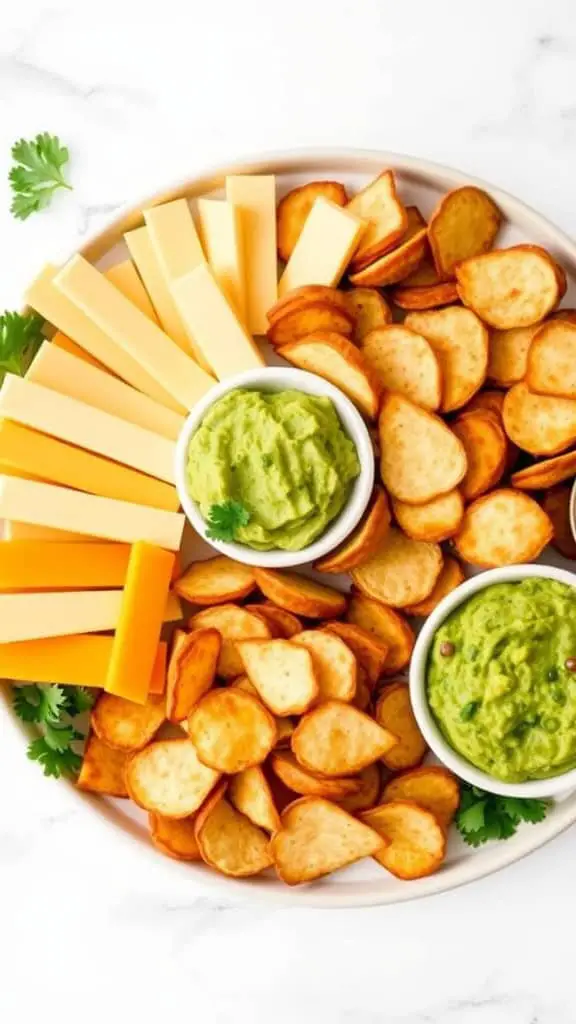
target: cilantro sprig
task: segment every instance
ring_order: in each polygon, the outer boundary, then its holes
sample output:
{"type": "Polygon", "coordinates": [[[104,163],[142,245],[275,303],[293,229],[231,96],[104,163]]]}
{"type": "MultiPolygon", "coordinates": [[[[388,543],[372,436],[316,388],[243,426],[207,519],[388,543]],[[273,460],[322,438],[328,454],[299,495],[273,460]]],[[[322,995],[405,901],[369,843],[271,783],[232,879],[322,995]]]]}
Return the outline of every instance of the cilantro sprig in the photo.
{"type": "Polygon", "coordinates": [[[31,684],[13,688],[13,708],[18,717],[26,723],[39,725],[42,734],[30,742],[27,752],[28,759],[38,761],[45,775],[57,778],[65,775],[74,777],[80,770],[82,758],[73,746],[85,737],[73,724],[73,718],[92,707],[92,695],[82,687],[61,687],[55,684],[43,686],[31,684]]]}
{"type": "Polygon", "coordinates": [[[9,182],[14,194],[11,207],[12,214],[18,219],[25,220],[33,213],[43,209],[51,202],[54,192],[61,188],[71,190],[72,187],[65,178],[62,169],[69,159],[69,150],[61,144],[59,138],[44,131],[31,140],[21,139],[13,145],[11,153],[14,164],[9,173],[9,182]]]}
{"type": "Polygon", "coordinates": [[[0,383],[7,371],[23,377],[43,340],[41,332],[43,321],[41,317],[34,313],[22,315],[16,312],[5,311],[0,317],[0,383]]]}
{"type": "Polygon", "coordinates": [[[504,840],[514,835],[520,822],[539,823],[545,818],[549,805],[546,801],[534,799],[522,799],[491,794],[462,782],[460,804],[456,817],[456,825],[465,843],[471,846],[476,847],[490,840],[504,840]]]}
{"type": "Polygon", "coordinates": [[[207,518],[208,528],[206,534],[207,538],[229,542],[234,541],[239,528],[246,525],[251,518],[249,510],[239,502],[232,500],[228,500],[220,504],[211,505],[207,518]]]}

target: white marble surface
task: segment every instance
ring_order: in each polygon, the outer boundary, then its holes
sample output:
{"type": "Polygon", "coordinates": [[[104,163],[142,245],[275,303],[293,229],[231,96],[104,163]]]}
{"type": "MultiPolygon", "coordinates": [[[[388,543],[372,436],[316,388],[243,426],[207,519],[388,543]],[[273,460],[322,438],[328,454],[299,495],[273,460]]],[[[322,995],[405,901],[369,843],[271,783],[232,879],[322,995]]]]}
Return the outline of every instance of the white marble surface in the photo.
{"type": "MultiPolygon", "coordinates": [[[[576,229],[576,27],[573,0],[392,1],[382,0],[317,0],[163,3],[152,5],[77,0],[74,5],[4,4],[0,18],[0,225],[3,306],[17,305],[24,284],[44,261],[98,227],[119,204],[181,174],[245,154],[288,147],[353,145],[402,151],[462,167],[516,193],[573,233],[576,229]],[[42,130],[58,133],[72,149],[74,193],[60,196],[49,212],[20,225],[9,216],[6,177],[11,142],[42,130]]],[[[190,885],[182,892],[169,891],[73,799],[65,786],[42,779],[37,766],[26,761],[21,743],[5,733],[0,716],[0,1020],[17,1024],[21,1021],[193,1019],[208,1024],[287,1024],[297,1019],[302,1024],[572,1024],[576,1020],[571,919],[576,909],[575,830],[500,875],[442,897],[393,908],[329,912],[228,905],[190,885]]]]}

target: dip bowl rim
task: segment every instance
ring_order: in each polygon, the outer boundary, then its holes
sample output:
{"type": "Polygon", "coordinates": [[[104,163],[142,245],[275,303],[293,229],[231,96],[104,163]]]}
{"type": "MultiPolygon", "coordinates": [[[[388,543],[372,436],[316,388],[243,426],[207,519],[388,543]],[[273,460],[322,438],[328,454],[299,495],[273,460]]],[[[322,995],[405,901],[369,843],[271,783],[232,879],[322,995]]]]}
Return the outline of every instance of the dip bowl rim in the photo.
{"type": "Polygon", "coordinates": [[[350,399],[337,387],[316,374],[293,367],[269,366],[234,374],[213,386],[188,415],[176,443],[175,456],[175,471],[176,487],[184,514],[198,535],[217,552],[244,564],[260,568],[288,569],[316,561],[343,543],[360,521],[367,507],[373,491],[375,475],[375,453],[368,429],[360,413],[350,399]],[[211,407],[230,392],[243,388],[258,390],[259,387],[276,391],[295,390],[320,397],[330,398],[334,404],[343,428],[354,444],[360,464],[360,472],[354,483],[348,500],[339,514],[313,543],[298,551],[284,551],[279,549],[259,551],[242,544],[206,538],[207,525],[196,503],[189,494],[186,479],[186,466],[189,442],[211,407]]]}
{"type": "Polygon", "coordinates": [[[411,702],[418,726],[432,752],[444,765],[469,784],[491,793],[522,798],[542,798],[562,794],[576,786],[576,767],[549,778],[511,783],[496,778],[475,766],[455,750],[443,735],[432,714],[426,692],[426,672],[430,646],[439,627],[452,612],[476,593],[498,583],[519,581],[529,578],[540,578],[554,580],[576,588],[576,573],[549,565],[525,563],[482,571],[466,580],[446,596],[428,617],[417,638],[412,655],[409,673],[409,682],[411,702]]]}

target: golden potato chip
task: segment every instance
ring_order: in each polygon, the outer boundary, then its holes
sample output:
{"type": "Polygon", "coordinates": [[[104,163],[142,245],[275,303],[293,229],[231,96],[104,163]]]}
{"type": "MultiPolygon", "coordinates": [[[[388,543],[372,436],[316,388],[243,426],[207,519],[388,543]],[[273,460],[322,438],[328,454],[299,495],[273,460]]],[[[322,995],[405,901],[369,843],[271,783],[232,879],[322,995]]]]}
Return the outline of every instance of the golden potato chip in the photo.
{"type": "Polygon", "coordinates": [[[402,282],[402,286],[411,287],[416,287],[431,286],[442,283],[434,264],[429,246],[424,257],[418,268],[406,277],[402,282]]]}
{"type": "Polygon", "coordinates": [[[390,732],[379,725],[370,717],[352,705],[343,702],[331,700],[323,703],[302,717],[292,736],[292,750],[300,764],[311,772],[330,777],[352,775],[384,756],[397,742],[397,738],[390,732]]]}
{"type": "Polygon", "coordinates": [[[456,588],[465,579],[461,564],[454,558],[446,555],[443,568],[432,592],[426,599],[405,609],[407,614],[422,617],[428,616],[446,595],[456,588]]]}
{"type": "Polygon", "coordinates": [[[222,794],[218,800],[208,802],[196,816],[195,833],[201,857],[204,862],[223,874],[232,877],[246,877],[258,874],[271,865],[272,860],[268,835],[249,820],[246,816],[235,809],[222,794]]]}
{"type": "Polygon", "coordinates": [[[286,717],[276,719],[277,733],[277,738],[275,748],[277,749],[291,746],[290,745],[290,740],[295,728],[295,719],[286,717]]]}
{"type": "Polygon", "coordinates": [[[278,255],[283,261],[288,261],[316,199],[321,196],[340,206],[345,206],[348,200],[344,185],[338,182],[326,180],[309,182],[293,189],[284,196],[278,204],[277,213],[277,235],[278,255]]]}
{"type": "Polygon", "coordinates": [[[365,263],[349,275],[350,282],[357,286],[382,287],[391,285],[403,280],[419,266],[427,251],[427,230],[425,222],[417,207],[408,207],[406,211],[408,222],[406,231],[394,248],[369,263],[365,263]]]}
{"type": "Polygon", "coordinates": [[[206,561],[192,563],[186,571],[174,584],[173,589],[181,597],[194,604],[203,605],[213,605],[226,603],[246,597],[256,587],[252,569],[225,556],[217,556],[206,561]]]}
{"type": "MultiPolygon", "coordinates": [[[[282,717],[305,712],[319,696],[319,684],[311,654],[306,648],[296,645],[294,641],[276,639],[268,641],[242,641],[238,643],[238,650],[246,672],[267,707],[276,715],[282,717]]],[[[303,634],[298,634],[295,640],[303,634]]]]}
{"type": "Polygon", "coordinates": [[[368,223],[352,261],[352,268],[357,269],[366,266],[391,249],[406,233],[408,226],[407,212],[397,194],[395,177],[393,171],[387,169],[350,200],[347,206],[347,210],[368,223]]]}
{"type": "Polygon", "coordinates": [[[185,861],[201,861],[200,853],[195,836],[195,821],[194,816],[181,819],[170,819],[154,813],[149,813],[149,823],[152,841],[156,848],[175,859],[185,861]]]}
{"type": "Polygon", "coordinates": [[[534,336],[527,355],[526,376],[526,383],[529,389],[540,394],[557,396],[572,399],[576,398],[576,324],[556,320],[541,326],[534,336]]]}
{"type": "Polygon", "coordinates": [[[280,817],[275,805],[270,787],[261,766],[252,766],[231,778],[227,790],[227,795],[232,805],[255,825],[269,832],[276,832],[280,827],[280,817]]]}
{"type": "Polygon", "coordinates": [[[389,306],[383,295],[377,290],[373,288],[354,288],[342,293],[345,302],[349,312],[354,317],[355,325],[353,339],[356,344],[360,344],[365,336],[374,328],[383,326],[392,322],[392,314],[389,306]]]}
{"type": "Polygon", "coordinates": [[[223,639],[217,666],[217,675],[227,679],[233,678],[243,673],[243,666],[235,645],[237,640],[257,638],[266,639],[271,637],[270,628],[262,618],[248,609],[234,604],[227,604],[204,609],[191,617],[188,624],[192,630],[211,628],[217,629],[223,639]]]}
{"type": "Polygon", "coordinates": [[[405,533],[414,540],[433,542],[439,543],[455,535],[459,528],[464,514],[464,504],[461,493],[457,488],[425,504],[416,506],[393,499],[393,511],[398,524],[405,533]]]}
{"type": "Polygon", "coordinates": [[[99,739],[109,747],[128,752],[141,749],[146,746],[166,719],[165,700],[161,697],[149,697],[146,705],[139,705],[127,699],[107,693],[101,693],[95,703],[90,716],[92,729],[99,739]]]}
{"type": "Polygon", "coordinates": [[[440,548],[437,544],[412,540],[396,528],[392,528],[379,551],[360,567],[352,571],[353,581],[362,593],[393,607],[401,608],[412,605],[426,598],[432,591],[440,574],[443,564],[443,556],[440,548]]]}
{"type": "Polygon", "coordinates": [[[408,686],[405,682],[397,681],[389,684],[384,688],[376,704],[374,715],[377,722],[396,736],[399,742],[383,756],[382,760],[389,769],[396,771],[408,769],[420,764],[428,749],[426,742],[419,729],[412,708],[408,686]]]}
{"type": "Polygon", "coordinates": [[[362,711],[366,711],[371,707],[372,689],[368,682],[366,673],[362,667],[358,665],[356,692],[351,703],[357,708],[362,711]]]}
{"type": "Polygon", "coordinates": [[[191,634],[182,634],[174,645],[168,666],[166,688],[166,715],[169,720],[176,724],[187,718],[194,705],[213,685],[222,645],[221,635],[217,629],[212,628],[196,629],[191,634]]]}
{"type": "Polygon", "coordinates": [[[323,629],[336,633],[346,644],[355,655],[359,667],[363,669],[367,677],[367,682],[371,688],[376,684],[383,672],[387,662],[389,646],[378,637],[357,625],[335,621],[329,621],[322,624],[323,629]]]}
{"type": "Polygon", "coordinates": [[[339,574],[350,570],[365,561],[382,542],[387,533],[391,519],[388,501],[384,489],[376,487],[365,516],[343,544],[315,564],[315,569],[322,572],[339,574]]]}
{"type": "Polygon", "coordinates": [[[350,815],[340,807],[320,797],[308,796],[300,799],[289,805],[281,815],[281,829],[271,839],[271,851],[278,876],[289,886],[313,881],[366,857],[377,854],[384,846],[384,840],[374,831],[350,815]]]}
{"type": "Polygon", "coordinates": [[[435,872],[444,859],[446,847],[446,838],[442,826],[431,812],[413,802],[401,800],[389,801],[361,814],[362,820],[381,835],[388,842],[384,849],[374,855],[375,859],[392,874],[401,879],[408,880],[424,877],[435,872]]]}
{"type": "Polygon", "coordinates": [[[382,479],[391,496],[407,504],[423,505],[453,490],[464,478],[467,468],[466,454],[462,443],[440,418],[416,405],[400,395],[389,393],[383,399],[379,422],[381,453],[380,466],[382,479]]]}
{"type": "Polygon", "coordinates": [[[381,394],[381,387],[372,370],[357,347],[345,337],[331,331],[315,331],[313,335],[283,346],[279,349],[279,354],[288,361],[300,368],[317,374],[341,389],[359,408],[369,418],[375,418],[378,412],[381,394]]]}
{"type": "Polygon", "coordinates": [[[451,412],[463,406],[482,385],[486,378],[489,350],[488,332],[485,326],[471,310],[456,306],[449,306],[439,310],[409,313],[405,320],[405,326],[426,338],[437,356],[443,380],[442,412],[451,412]]]}
{"type": "Polygon", "coordinates": [[[518,447],[535,455],[557,455],[576,441],[576,400],[534,394],[523,382],[514,386],[506,395],[503,407],[503,420],[507,435],[518,447]]]}
{"type": "Polygon", "coordinates": [[[315,775],[301,766],[290,751],[279,751],[272,754],[271,765],[273,771],[289,789],[300,795],[319,796],[336,800],[358,793],[361,787],[360,778],[325,778],[315,775]]]}
{"type": "Polygon", "coordinates": [[[220,778],[220,773],[205,765],[200,761],[193,743],[188,738],[153,741],[144,749],[132,755],[127,762],[125,772],[126,787],[130,796],[137,805],[148,811],[172,818],[185,818],[197,811],[220,778]]]}
{"type": "Polygon", "coordinates": [[[391,299],[398,307],[407,311],[419,311],[433,309],[452,304],[458,301],[459,297],[456,285],[454,281],[441,282],[424,286],[407,286],[406,281],[392,289],[391,299]]]}
{"type": "Polygon", "coordinates": [[[346,609],[346,596],[340,592],[298,574],[257,568],[255,571],[258,587],[269,601],[290,612],[310,618],[339,617],[346,609]]]}
{"type": "Polygon", "coordinates": [[[378,801],[380,792],[381,784],[380,770],[378,764],[374,764],[367,767],[361,771],[357,778],[360,784],[358,792],[337,801],[339,805],[350,814],[355,814],[373,807],[378,801]]]}
{"type": "Polygon", "coordinates": [[[128,757],[125,751],[108,747],[94,732],[88,736],[85,744],[81,769],[76,784],[80,789],[105,795],[117,797],[128,797],[128,792],[124,778],[124,772],[128,757]]]}
{"type": "Polygon", "coordinates": [[[408,623],[398,612],[379,601],[360,594],[353,594],[347,613],[348,621],[373,635],[388,647],[388,653],[383,671],[384,676],[394,675],[408,666],[415,641],[414,632],[408,623]]]}
{"type": "Polygon", "coordinates": [[[497,250],[464,261],[456,269],[458,289],[461,300],[490,326],[501,330],[532,325],[544,319],[557,303],[563,293],[563,284],[558,272],[558,268],[551,256],[542,248],[532,245],[519,245],[497,250]]]}
{"type": "Polygon", "coordinates": [[[325,630],[306,630],[293,638],[293,643],[304,646],[310,652],[315,673],[319,688],[319,700],[336,699],[350,702],[355,697],[357,678],[357,664],[355,656],[347,645],[338,635],[325,630]]]}
{"type": "Polygon", "coordinates": [[[303,627],[299,619],[290,612],[267,602],[250,605],[250,610],[264,618],[270,627],[273,637],[280,637],[289,639],[302,631],[303,627]]]}
{"type": "Polygon", "coordinates": [[[273,717],[257,698],[237,687],[214,689],[205,695],[193,709],[188,718],[188,734],[202,763],[222,773],[234,774],[254,765],[261,764],[273,748],[276,741],[276,725],[273,717]]]}
{"type": "Polygon", "coordinates": [[[500,227],[501,215],[498,208],[486,192],[474,186],[465,186],[453,190],[444,195],[431,216],[428,231],[429,242],[437,271],[442,277],[451,277],[460,262],[487,252],[491,248],[500,227]]]}
{"type": "Polygon", "coordinates": [[[454,817],[460,801],[460,790],[457,778],[443,766],[435,765],[428,765],[409,770],[395,777],[387,783],[382,794],[383,802],[402,801],[411,801],[431,812],[444,829],[448,828],[454,817]]]}
{"type": "Polygon", "coordinates": [[[498,387],[509,388],[526,377],[528,354],[533,338],[540,331],[542,324],[536,323],[525,327],[513,328],[506,330],[494,330],[491,335],[489,344],[488,379],[498,387]]]}
{"type": "Polygon", "coordinates": [[[316,303],[288,308],[287,312],[273,322],[267,332],[267,338],[274,345],[278,347],[296,342],[318,332],[329,332],[350,338],[354,330],[354,322],[348,311],[340,308],[332,302],[318,301],[316,303]]]}
{"type": "Polygon", "coordinates": [[[512,486],[521,490],[540,490],[549,488],[565,480],[573,478],[576,473],[576,451],[572,451],[565,454],[533,464],[514,474],[511,480],[512,486]]]}
{"type": "Polygon", "coordinates": [[[548,318],[550,320],[561,320],[570,323],[576,323],[576,309],[570,308],[560,308],[551,313],[548,318]]]}
{"type": "Polygon", "coordinates": [[[534,500],[522,492],[509,489],[499,489],[478,499],[467,508],[462,527],[454,539],[455,547],[462,558],[474,565],[489,568],[532,561],[538,556],[552,537],[553,531],[551,521],[534,500]]]}
{"type": "Polygon", "coordinates": [[[417,405],[433,411],[440,407],[442,395],[442,380],[439,362],[433,349],[425,338],[402,325],[396,324],[374,330],[365,337],[361,344],[361,351],[383,388],[403,395],[417,405]]]}
{"type": "Polygon", "coordinates": [[[467,460],[467,472],[460,484],[460,491],[465,501],[472,501],[496,485],[505,471],[508,451],[506,435],[500,423],[493,413],[477,410],[461,417],[452,424],[452,429],[464,446],[467,460]]]}
{"type": "Polygon", "coordinates": [[[502,412],[505,395],[503,391],[492,390],[491,389],[479,391],[461,411],[461,415],[480,410],[492,412],[502,423],[502,412]]]}
{"type": "Polygon", "coordinates": [[[349,319],[354,317],[349,309],[343,293],[336,287],[321,285],[304,285],[293,289],[281,297],[268,311],[266,315],[269,323],[273,324],[283,318],[288,312],[292,312],[297,309],[302,310],[310,306],[315,306],[320,303],[335,307],[347,315],[349,319]]]}
{"type": "Polygon", "coordinates": [[[257,689],[250,680],[247,675],[241,675],[233,680],[230,684],[233,688],[239,689],[254,696],[259,699],[259,695],[257,689]]]}
{"type": "Polygon", "coordinates": [[[563,484],[554,487],[547,491],[542,502],[542,508],[551,520],[553,527],[553,535],[551,543],[556,550],[565,557],[572,560],[576,560],[576,541],[573,535],[570,522],[570,516],[571,486],[563,484]]]}

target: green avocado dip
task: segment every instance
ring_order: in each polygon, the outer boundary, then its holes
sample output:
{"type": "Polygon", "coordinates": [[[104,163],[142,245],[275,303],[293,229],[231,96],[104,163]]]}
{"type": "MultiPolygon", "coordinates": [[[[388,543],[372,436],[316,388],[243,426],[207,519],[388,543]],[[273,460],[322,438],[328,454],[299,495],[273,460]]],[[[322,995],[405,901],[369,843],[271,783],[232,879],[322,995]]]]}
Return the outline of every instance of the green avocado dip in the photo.
{"type": "Polygon", "coordinates": [[[576,590],[562,583],[539,578],[529,578],[519,582],[497,584],[487,587],[455,610],[438,629],[432,645],[427,668],[427,690],[430,707],[445,738],[458,753],[491,776],[509,783],[558,775],[576,765],[576,590]]]}
{"type": "Polygon", "coordinates": [[[234,540],[258,550],[280,549],[295,552],[307,546],[319,536],[344,507],[360,468],[356,447],[345,432],[331,400],[291,390],[280,392],[262,392],[239,389],[231,392],[213,405],[192,438],[188,450],[187,477],[189,493],[199,506],[202,516],[207,519],[212,508],[228,501],[238,502],[247,512],[247,522],[237,527],[234,540]]]}

